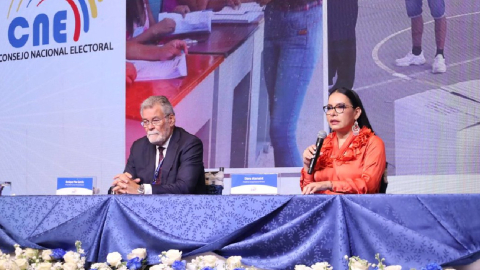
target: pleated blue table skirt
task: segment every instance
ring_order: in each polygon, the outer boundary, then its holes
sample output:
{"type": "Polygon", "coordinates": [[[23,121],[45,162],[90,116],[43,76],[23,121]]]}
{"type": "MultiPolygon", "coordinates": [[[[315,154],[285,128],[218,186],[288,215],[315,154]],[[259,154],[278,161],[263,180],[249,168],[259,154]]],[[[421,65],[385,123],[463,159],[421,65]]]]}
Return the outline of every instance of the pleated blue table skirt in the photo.
{"type": "Polygon", "coordinates": [[[5,252],[13,252],[13,244],[17,243],[24,247],[74,249],[75,240],[81,240],[89,262],[105,261],[109,252],[118,251],[125,257],[133,248],[147,248],[149,263],[158,263],[158,254],[169,249],[180,249],[185,257],[211,251],[226,257],[234,255],[242,256],[245,264],[267,269],[293,269],[296,264],[312,265],[316,262],[329,261],[335,269],[346,269],[345,255],[356,255],[373,262],[376,252],[385,258],[387,265],[398,264],[406,268],[420,268],[431,262],[446,265],[459,265],[471,263],[480,257],[480,195],[350,195],[328,196],[315,195],[303,196],[232,196],[196,195],[120,195],[88,196],[28,196],[0,197],[0,248],[5,252]]]}

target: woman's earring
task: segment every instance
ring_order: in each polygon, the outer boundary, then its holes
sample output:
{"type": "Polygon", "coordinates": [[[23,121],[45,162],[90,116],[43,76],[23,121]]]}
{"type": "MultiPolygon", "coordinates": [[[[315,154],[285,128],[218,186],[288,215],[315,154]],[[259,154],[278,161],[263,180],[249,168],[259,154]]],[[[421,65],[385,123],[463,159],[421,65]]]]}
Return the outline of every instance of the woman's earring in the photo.
{"type": "Polygon", "coordinates": [[[357,121],[355,121],[354,126],[353,124],[352,129],[353,135],[357,136],[357,134],[358,136],[360,132],[360,128],[357,121]]]}

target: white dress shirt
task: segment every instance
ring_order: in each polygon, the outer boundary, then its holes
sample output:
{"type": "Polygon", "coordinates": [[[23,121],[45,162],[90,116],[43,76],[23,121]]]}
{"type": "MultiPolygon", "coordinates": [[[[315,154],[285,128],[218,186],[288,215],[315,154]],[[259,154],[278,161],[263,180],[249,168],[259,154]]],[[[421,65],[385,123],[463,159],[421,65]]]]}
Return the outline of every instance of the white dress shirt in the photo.
{"type": "MultiPolygon", "coordinates": [[[[170,136],[166,142],[162,145],[163,149],[163,156],[165,159],[167,151],[169,143],[171,136],[170,136]]],[[[152,185],[150,184],[144,184],[144,188],[145,192],[144,194],[152,194],[152,185]]],[[[155,168],[157,168],[159,163],[159,146],[156,146],[156,155],[155,168]]]]}

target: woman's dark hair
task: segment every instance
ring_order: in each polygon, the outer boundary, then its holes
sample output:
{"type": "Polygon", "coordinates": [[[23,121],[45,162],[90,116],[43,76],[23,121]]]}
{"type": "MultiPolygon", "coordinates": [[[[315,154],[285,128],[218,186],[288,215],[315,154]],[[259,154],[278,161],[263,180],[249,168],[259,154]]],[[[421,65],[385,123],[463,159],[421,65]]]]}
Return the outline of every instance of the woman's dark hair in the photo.
{"type": "Polygon", "coordinates": [[[138,24],[142,24],[141,19],[141,14],[145,12],[143,9],[143,0],[141,5],[139,5],[138,0],[127,0],[126,3],[126,28],[127,32],[129,35],[133,35],[134,24],[136,23],[138,24]]]}
{"type": "Polygon", "coordinates": [[[373,131],[373,129],[368,119],[366,111],[357,93],[353,90],[342,87],[335,90],[330,93],[330,95],[334,93],[340,93],[344,95],[349,99],[352,104],[353,107],[355,108],[359,107],[362,111],[360,116],[357,120],[359,126],[362,128],[365,126],[373,131]]]}

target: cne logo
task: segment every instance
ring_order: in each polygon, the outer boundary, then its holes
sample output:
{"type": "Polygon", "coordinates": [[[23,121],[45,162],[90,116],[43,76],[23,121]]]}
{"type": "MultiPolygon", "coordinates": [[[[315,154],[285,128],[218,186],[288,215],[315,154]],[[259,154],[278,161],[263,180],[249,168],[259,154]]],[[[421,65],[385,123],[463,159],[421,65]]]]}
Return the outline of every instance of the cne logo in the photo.
{"type": "MultiPolygon", "coordinates": [[[[51,36],[56,43],[67,43],[67,10],[60,10],[54,14],[52,19],[46,14],[40,13],[30,22],[24,17],[15,17],[10,23],[8,30],[8,39],[10,44],[16,48],[20,48],[26,45],[31,39],[34,46],[49,45],[51,36]],[[19,31],[24,34],[18,34],[19,31]]],[[[95,0],[88,0],[88,5],[85,0],[76,0],[78,4],[73,0],[63,0],[68,3],[74,14],[74,24],[73,39],[76,43],[79,40],[83,24],[83,32],[86,33],[90,30],[90,15],[94,20],[97,16],[97,8],[95,0]],[[90,13],[88,6],[90,6],[90,13]],[[83,17],[83,23],[81,19],[83,17]]],[[[33,2],[37,2],[36,7],[39,7],[44,2],[49,0],[27,0],[18,0],[17,13],[22,6],[22,2],[26,2],[26,8],[29,8],[33,2]]],[[[9,19],[15,0],[11,0],[10,6],[8,12],[7,19],[9,19]]],[[[102,0],[97,1],[102,3],[102,0]]]]}

